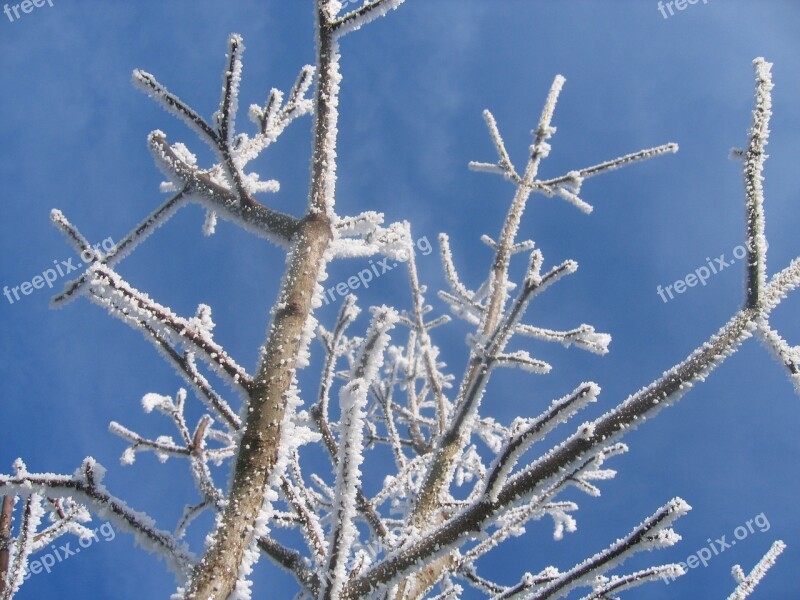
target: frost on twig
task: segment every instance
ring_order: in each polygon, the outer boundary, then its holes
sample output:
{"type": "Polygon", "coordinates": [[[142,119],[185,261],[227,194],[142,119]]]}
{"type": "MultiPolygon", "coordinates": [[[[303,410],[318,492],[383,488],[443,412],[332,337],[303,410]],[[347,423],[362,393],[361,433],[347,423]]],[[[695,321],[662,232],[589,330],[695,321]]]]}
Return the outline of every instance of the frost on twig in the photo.
{"type": "MultiPolygon", "coordinates": [[[[292,121],[312,111],[312,102],[306,97],[314,71],[309,65],[303,68],[285,104],[281,92],[273,89],[265,109],[250,107],[250,118],[260,127],[253,137],[243,134],[235,135],[235,121],[242,68],[241,58],[244,48],[241,36],[231,35],[229,44],[222,95],[213,126],[148,73],[136,69],[133,74],[134,84],[156,100],[169,112],[185,122],[215,151],[219,162],[203,170],[196,163],[196,156],[182,143],[169,145],[163,132],[155,131],[148,137],[148,145],[158,165],[171,180],[161,190],[175,193],[119,242],[108,256],[96,258],[103,264],[112,266],[128,255],[151,234],[190,202],[199,203],[208,210],[203,232],[214,233],[217,214],[286,248],[297,228],[298,219],[270,209],[253,198],[253,193],[278,192],[279,184],[275,180],[261,181],[256,173],[244,173],[244,167],[272,144],[292,121]]],[[[52,220],[80,253],[88,243],[59,211],[53,211],[52,220]]],[[[53,305],[59,305],[74,298],[87,281],[85,274],[66,285],[64,291],[53,298],[53,305]]]]}
{"type": "Polygon", "coordinates": [[[732,570],[732,574],[737,583],[737,587],[732,594],[728,596],[728,600],[743,600],[749,596],[775,563],[780,555],[786,548],[786,544],[779,540],[774,542],[768,551],[754,567],[749,574],[745,574],[739,565],[735,565],[732,570]]]}
{"type": "MultiPolygon", "coordinates": [[[[24,509],[37,520],[30,522],[30,532],[18,537],[19,561],[33,550],[36,541],[34,534],[43,513],[40,498],[61,498],[69,506],[73,506],[73,502],[78,502],[91,512],[111,521],[120,528],[133,534],[139,544],[163,558],[180,579],[186,576],[195,559],[188,549],[168,533],[158,530],[150,516],[132,510],[120,499],[109,494],[102,482],[105,469],[88,457],[74,475],[58,475],[50,473],[29,473],[21,461],[17,461],[14,475],[0,477],[0,494],[14,493],[28,497],[26,506],[31,505],[30,509],[24,509]]],[[[85,515],[84,511],[76,510],[72,518],[79,519],[85,515]]],[[[82,530],[66,526],[65,531],[76,531],[81,534],[82,530]]]]}
{"type": "MultiPolygon", "coordinates": [[[[549,511],[557,522],[556,535],[575,526],[566,511],[575,508],[557,503],[556,496],[565,486],[575,485],[593,496],[600,492],[591,480],[608,478],[613,472],[599,468],[603,459],[625,449],[614,444],[627,432],[681,397],[696,382],[701,381],[756,330],[794,376],[796,353],[767,326],[769,314],[788,293],[800,284],[800,260],[775,275],[760,291],[758,305],[741,309],[715,336],[658,379],[592,423],[585,423],[564,441],[512,473],[507,465],[515,463],[513,448],[523,447],[525,424],[520,424],[508,431],[506,446],[490,442],[497,455],[495,466],[486,470],[485,496],[471,497],[469,502],[452,512],[442,509],[450,487],[458,482],[465,455],[473,453],[470,436],[480,430],[478,410],[493,363],[502,362],[531,363],[529,355],[503,353],[504,344],[515,333],[604,353],[610,339],[587,324],[563,333],[518,322],[530,298],[576,267],[569,261],[543,273],[543,255],[529,243],[516,241],[518,225],[542,158],[550,151],[546,140],[554,133],[550,121],[561,82],[557,79],[546,101],[524,176],[513,171],[493,118],[486,117],[500,160],[491,170],[503,171],[518,187],[499,240],[483,237],[495,254],[489,278],[475,291],[469,290],[458,275],[446,236],[441,237],[444,268],[451,290],[441,294],[456,314],[478,329],[471,339],[471,356],[455,402],[448,430],[435,445],[432,457],[424,462],[425,479],[410,507],[412,530],[401,537],[400,549],[368,569],[345,586],[344,597],[361,597],[397,585],[397,596],[420,597],[447,574],[463,573],[468,583],[496,591],[496,586],[476,574],[470,560],[458,558],[457,548],[463,549],[473,531],[495,529],[494,535],[463,556],[478,557],[528,521],[549,511]],[[509,260],[520,251],[530,252],[529,270],[521,283],[513,284],[508,277],[509,260]],[[426,562],[421,572],[411,575],[419,561],[426,562]]],[[[659,570],[614,578],[597,584],[593,597],[656,578],[659,570]]],[[[652,151],[644,151],[579,172],[582,178],[675,148],[669,144],[652,151]]],[[[525,578],[519,590],[556,588],[565,579],[552,571],[550,579],[525,578]]],[[[765,244],[758,244],[756,227],[748,228],[748,245],[754,249],[755,263],[762,263],[765,244]]],[[[543,182],[552,187],[580,178],[573,174],[543,182]]],[[[768,87],[760,83],[757,104],[764,105],[768,87]]],[[[751,139],[764,128],[755,127],[751,139]]],[[[539,425],[534,421],[528,426],[535,431],[539,425]]],[[[534,591],[544,598],[550,592],[534,591]]],[[[507,590],[497,597],[510,597],[507,590]]]]}
{"type": "Polygon", "coordinates": [[[766,283],[766,243],[763,208],[764,198],[762,181],[764,163],[767,157],[765,150],[768,141],[771,112],[771,91],[773,87],[771,79],[771,64],[759,57],[754,62],[756,81],[755,105],[753,111],[753,123],[750,131],[749,144],[744,155],[744,175],[746,207],[747,252],[746,257],[746,305],[751,308],[756,308],[761,304],[763,289],[766,283]]]}
{"type": "Polygon", "coordinates": [[[323,3],[327,6],[329,19],[328,24],[335,35],[340,36],[359,29],[365,25],[385,15],[391,10],[398,8],[406,0],[367,0],[362,6],[343,15],[339,15],[343,3],[339,0],[329,0],[323,3]]]}
{"type": "Polygon", "coordinates": [[[676,498],[640,524],[626,536],[618,540],[607,548],[562,574],[538,589],[534,589],[509,597],[542,600],[561,597],[571,589],[591,584],[592,579],[618,565],[637,552],[672,546],[681,539],[670,527],[674,521],[687,513],[691,509],[683,500],[676,498]]]}
{"type": "MultiPolygon", "coordinates": [[[[500,174],[513,185],[513,196],[498,236],[482,235],[490,255],[484,277],[473,279],[474,269],[460,272],[447,235],[439,236],[447,289],[437,294],[469,328],[462,376],[455,379],[434,339],[450,318],[436,313],[418,269],[408,222],[385,224],[383,214],[370,210],[349,217],[335,214],[341,38],[402,4],[402,0],[367,0],[359,3],[317,0],[317,63],[303,68],[287,94],[272,88],[264,105],[251,105],[248,114],[256,129],[250,136],[236,129],[244,44],[237,34],[229,39],[218,108],[208,121],[146,72],[134,71],[134,83],[186,124],[214,151],[214,164],[201,166],[189,147],[154,130],[147,141],[156,162],[170,180],[162,188],[173,195],[109,251],[95,256],[83,273],[52,301],[56,306],[82,294],[143,334],[175,369],[184,386],[171,396],[150,391],[142,399],[143,410],[165,416],[170,429],[160,435],[145,435],[114,421],[109,429],[126,443],[121,462],[130,465],[141,452],[152,452],[159,460],[186,458],[197,492],[169,534],[110,494],[101,483],[102,468],[89,458],[74,475],[31,474],[18,462],[14,476],[0,476],[0,492],[24,505],[14,543],[5,543],[11,555],[8,580],[17,586],[27,555],[67,531],[79,535],[89,511],[111,519],[169,562],[181,585],[174,598],[251,599],[252,572],[262,555],[294,575],[302,600],[459,598],[467,585],[489,598],[556,598],[585,587],[584,600],[601,600],[643,583],[683,574],[679,565],[656,566],[626,574],[613,571],[635,552],[668,546],[680,539],[670,525],[689,508],[680,498],[671,501],[621,539],[571,568],[536,563],[508,584],[480,574],[479,560],[535,521],[548,520],[555,541],[577,531],[579,504],[564,493],[572,487],[594,498],[616,473],[606,465],[629,448],[621,440],[628,432],[678,400],[755,333],[774,354],[800,391],[800,354],[769,324],[770,313],[800,282],[800,259],[767,278],[762,177],[771,105],[770,64],[756,60],[756,103],[747,151],[743,151],[748,257],[744,305],[708,341],[658,378],[591,421],[569,422],[600,395],[597,383],[572,383],[550,405],[534,406],[509,423],[489,415],[486,408],[503,401],[490,384],[498,369],[512,366],[541,376],[554,370],[535,353],[539,341],[604,355],[612,337],[579,320],[564,329],[548,327],[544,315],[531,324],[529,308],[561,279],[576,272],[577,262],[549,256],[519,229],[533,193],[560,197],[587,213],[592,210],[581,189],[588,178],[678,149],[675,144],[664,144],[550,178],[540,175],[555,135],[556,105],[565,80],[556,76],[546,96],[523,167],[514,164],[492,113],[483,112],[498,161],[470,164],[473,169],[500,174]],[[213,233],[218,216],[272,241],[287,251],[285,272],[255,370],[250,374],[216,341],[210,307],[201,303],[193,316],[181,317],[122,278],[117,264],[190,201],[206,208],[205,233],[213,233]],[[331,260],[379,255],[407,263],[410,294],[400,308],[372,307],[370,325],[363,330],[355,297],[346,298],[331,328],[317,323],[322,287],[331,260]],[[299,218],[275,211],[255,200],[258,194],[279,191],[279,184],[247,169],[298,117],[313,114],[311,178],[305,212],[299,218]],[[204,510],[216,517],[199,560],[180,540],[204,510]],[[297,371],[311,363],[309,346],[316,336],[323,351],[318,388],[313,398],[297,371]],[[225,488],[212,468],[230,460],[231,475],[225,488]],[[229,385],[240,407],[212,386],[217,377],[229,385]],[[190,390],[204,403],[202,414],[186,410],[190,390]],[[38,511],[54,513],[52,524],[37,532],[38,511]],[[524,257],[521,276],[511,267],[524,257]]],[[[78,253],[89,253],[89,242],[63,214],[55,210],[50,217],[78,253]]],[[[782,549],[775,546],[749,576],[735,570],[741,595],[757,583],[782,549]]]]}

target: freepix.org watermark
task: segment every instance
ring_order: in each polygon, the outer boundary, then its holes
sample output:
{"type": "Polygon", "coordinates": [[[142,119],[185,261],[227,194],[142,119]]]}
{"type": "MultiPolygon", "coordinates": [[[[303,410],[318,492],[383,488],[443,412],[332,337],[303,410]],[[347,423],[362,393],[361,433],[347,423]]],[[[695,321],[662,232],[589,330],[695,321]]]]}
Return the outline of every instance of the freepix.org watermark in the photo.
{"type": "MultiPolygon", "coordinates": [[[[336,301],[337,297],[341,298],[362,287],[367,289],[372,281],[378,278],[397,267],[401,263],[407,261],[409,257],[400,256],[398,262],[385,257],[380,260],[369,260],[369,267],[364,269],[331,287],[327,288],[323,296],[323,301],[325,305],[329,304],[336,301]]],[[[417,240],[415,246],[422,256],[426,256],[430,254],[433,249],[427,237],[423,236],[417,240]]]]}
{"type": "Polygon", "coordinates": [[[43,572],[50,573],[55,566],[86,549],[90,547],[101,539],[107,543],[115,539],[116,533],[110,522],[105,522],[99,527],[91,530],[91,535],[80,538],[74,548],[71,541],[61,545],[56,546],[55,544],[50,546],[50,551],[43,554],[40,554],[38,558],[29,562],[26,567],[24,578],[26,581],[33,575],[37,575],[43,572]],[[101,537],[97,537],[99,532],[101,537]]]}
{"type": "Polygon", "coordinates": [[[54,7],[53,0],[23,0],[22,2],[15,4],[4,4],[3,11],[7,17],[12,23],[22,18],[25,14],[29,14],[36,8],[40,8],[46,5],[50,7],[54,7]]]}
{"type": "MultiPolygon", "coordinates": [[[[737,526],[733,532],[733,538],[729,540],[727,534],[713,540],[709,537],[707,541],[708,545],[701,548],[688,556],[684,562],[678,563],[684,570],[696,568],[700,566],[707,567],[710,561],[735,545],[739,541],[743,541],[758,530],[761,534],[768,531],[771,526],[767,516],[763,512],[748,520],[745,524],[737,526]]],[[[668,584],[676,578],[664,575],[661,578],[668,584]]]]}
{"type": "Polygon", "coordinates": [[[706,264],[689,273],[683,278],[676,281],[672,284],[666,286],[658,285],[656,291],[664,303],[675,298],[673,291],[678,294],[682,294],[690,288],[700,285],[705,286],[709,278],[735,263],[737,260],[741,260],[745,258],[747,254],[746,248],[740,244],[732,250],[733,258],[728,259],[724,253],[713,260],[706,256],[706,264]]]}
{"type": "Polygon", "coordinates": [[[40,275],[35,276],[29,281],[25,281],[16,286],[11,287],[6,284],[3,288],[3,294],[11,305],[22,299],[20,293],[25,296],[31,295],[33,291],[45,287],[52,288],[54,283],[60,278],[80,269],[84,263],[90,263],[98,257],[111,253],[115,248],[115,244],[112,238],[108,237],[101,242],[81,252],[80,257],[83,262],[73,263],[74,258],[59,261],[53,260],[54,268],[45,269],[40,275]]]}
{"type": "Polygon", "coordinates": [[[704,4],[708,4],[708,0],[667,0],[669,1],[658,0],[657,7],[664,19],[666,19],[674,15],[673,6],[679,11],[682,11],[686,9],[688,5],[693,5],[701,2],[704,4]]]}

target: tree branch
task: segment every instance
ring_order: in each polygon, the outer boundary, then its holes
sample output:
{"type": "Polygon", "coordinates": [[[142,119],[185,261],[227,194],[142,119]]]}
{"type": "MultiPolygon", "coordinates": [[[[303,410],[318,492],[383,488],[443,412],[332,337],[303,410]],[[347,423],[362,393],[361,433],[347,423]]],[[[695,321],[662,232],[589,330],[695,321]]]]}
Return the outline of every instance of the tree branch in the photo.
{"type": "Polygon", "coordinates": [[[748,575],[745,575],[740,566],[736,564],[732,570],[733,577],[738,583],[736,590],[729,596],[727,600],[743,600],[751,594],[769,570],[775,563],[780,554],[785,550],[786,544],[779,540],[774,542],[768,551],[755,566],[748,575]]]}
{"type": "Polygon", "coordinates": [[[289,402],[296,367],[304,364],[304,354],[313,331],[312,300],[318,292],[318,283],[327,262],[325,253],[333,236],[331,224],[335,189],[335,153],[338,117],[336,108],[339,87],[338,50],[335,39],[329,27],[322,0],[316,6],[319,37],[311,185],[307,214],[300,222],[290,255],[287,274],[283,281],[267,338],[261,350],[260,363],[249,391],[248,409],[226,507],[212,534],[206,551],[193,574],[186,592],[187,597],[225,600],[233,589],[245,562],[245,553],[250,547],[257,531],[254,527],[265,501],[264,492],[276,483],[274,470],[282,458],[283,431],[289,402]]]}
{"type": "Polygon", "coordinates": [[[353,11],[335,20],[331,24],[331,30],[338,36],[343,36],[350,32],[354,31],[371,22],[385,15],[391,10],[398,8],[405,0],[368,0],[364,5],[353,11]]]}
{"type": "Polygon", "coordinates": [[[0,476],[0,491],[30,494],[31,492],[64,498],[77,496],[84,502],[92,506],[100,517],[113,519],[117,524],[134,534],[141,544],[159,553],[175,571],[180,576],[185,576],[195,559],[184,545],[179,543],[170,534],[157,529],[150,517],[132,510],[122,501],[107,492],[101,481],[104,469],[92,459],[86,459],[74,476],[27,473],[23,466],[15,476],[0,476]]]}
{"type": "Polygon", "coordinates": [[[769,134],[769,121],[771,114],[771,90],[773,86],[771,79],[771,64],[759,57],[754,62],[756,77],[756,95],[753,113],[753,124],[750,131],[749,144],[745,156],[744,170],[746,209],[747,252],[746,257],[746,306],[756,308],[760,305],[762,292],[766,282],[766,244],[763,206],[764,198],[763,194],[762,175],[764,163],[767,156],[765,152],[769,134]]]}
{"type": "Polygon", "coordinates": [[[9,576],[10,558],[10,547],[12,540],[12,532],[13,514],[15,499],[14,495],[4,495],[2,501],[2,508],[0,511],[0,595],[2,595],[7,586],[7,580],[9,576]]]}

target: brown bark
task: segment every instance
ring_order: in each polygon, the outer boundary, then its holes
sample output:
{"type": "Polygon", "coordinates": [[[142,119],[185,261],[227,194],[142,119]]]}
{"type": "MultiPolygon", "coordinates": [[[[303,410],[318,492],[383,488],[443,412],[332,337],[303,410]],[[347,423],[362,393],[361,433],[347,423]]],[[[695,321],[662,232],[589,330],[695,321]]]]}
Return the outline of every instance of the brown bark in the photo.
{"type": "Polygon", "coordinates": [[[319,10],[318,82],[317,86],[311,185],[308,210],[294,237],[289,266],[283,282],[257,374],[249,389],[248,411],[227,505],[212,541],[196,568],[187,590],[186,598],[225,600],[234,588],[245,553],[252,543],[255,523],[264,501],[264,495],[277,462],[287,398],[301,348],[303,329],[312,312],[312,300],[318,278],[325,264],[325,251],[333,236],[327,203],[335,182],[334,165],[328,161],[327,150],[335,140],[337,114],[335,108],[338,83],[335,76],[337,56],[334,39],[321,8],[319,10]]]}
{"type": "Polygon", "coordinates": [[[9,546],[11,538],[14,498],[13,496],[3,496],[2,507],[0,511],[0,594],[5,591],[6,585],[6,577],[9,567],[9,546]]]}

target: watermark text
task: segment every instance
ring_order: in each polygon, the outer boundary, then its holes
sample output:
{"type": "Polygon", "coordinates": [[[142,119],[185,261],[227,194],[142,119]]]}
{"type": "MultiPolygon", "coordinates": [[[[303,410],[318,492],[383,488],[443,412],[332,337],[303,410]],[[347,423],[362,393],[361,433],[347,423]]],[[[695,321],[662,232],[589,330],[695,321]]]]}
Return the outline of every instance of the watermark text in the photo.
{"type": "MultiPolygon", "coordinates": [[[[678,563],[684,570],[697,568],[701,565],[706,568],[713,557],[718,556],[727,550],[757,531],[763,533],[769,530],[771,526],[767,516],[763,512],[748,520],[745,524],[737,526],[733,532],[733,537],[729,540],[727,534],[713,540],[709,537],[707,541],[708,545],[701,548],[688,556],[684,562],[678,563]]],[[[676,578],[663,574],[662,579],[668,584],[676,578]]]]}
{"type": "Polygon", "coordinates": [[[79,538],[74,548],[71,541],[61,545],[59,543],[58,547],[54,544],[50,546],[50,551],[40,554],[38,558],[29,562],[26,567],[25,572],[24,579],[27,580],[33,575],[37,575],[43,572],[50,573],[56,565],[78,554],[82,549],[86,549],[90,547],[101,539],[106,542],[114,540],[116,536],[116,532],[110,522],[105,522],[98,527],[91,530],[91,535],[79,538]],[[101,537],[97,537],[99,532],[101,537]]]}
{"type": "MultiPolygon", "coordinates": [[[[400,256],[396,262],[385,256],[380,260],[369,260],[369,267],[364,269],[331,287],[327,288],[323,296],[323,303],[327,305],[337,300],[337,296],[341,298],[362,287],[367,289],[372,281],[391,271],[401,263],[407,261],[409,257],[400,256]]],[[[423,256],[429,255],[433,249],[427,237],[423,236],[416,241],[416,247],[423,256]]]]}
{"type": "Polygon", "coordinates": [[[676,280],[674,283],[664,286],[658,285],[656,289],[657,293],[664,303],[675,298],[674,294],[682,294],[690,288],[695,287],[699,284],[705,286],[710,277],[717,274],[721,271],[732,265],[738,260],[744,259],[747,255],[747,251],[744,245],[739,245],[732,250],[733,258],[728,258],[724,253],[712,260],[710,257],[706,257],[706,264],[687,274],[684,278],[676,280]]]}
{"type": "Polygon", "coordinates": [[[16,4],[4,4],[3,11],[11,23],[20,20],[24,14],[29,14],[36,8],[40,8],[46,5],[53,7],[53,0],[24,0],[20,3],[16,4]]]}
{"type": "Polygon", "coordinates": [[[79,269],[86,263],[90,263],[115,249],[115,243],[110,237],[80,253],[80,257],[85,263],[73,264],[74,257],[63,261],[53,260],[54,268],[45,269],[41,274],[35,276],[29,281],[25,281],[16,286],[10,287],[6,284],[3,288],[3,294],[11,305],[21,299],[20,293],[25,296],[32,294],[35,289],[42,289],[45,285],[52,290],[53,285],[59,278],[64,277],[70,273],[79,269]]]}
{"type": "MultiPolygon", "coordinates": [[[[692,5],[697,4],[700,0],[669,0],[665,2],[662,0],[658,0],[657,7],[665,20],[675,14],[673,7],[679,11],[682,11],[686,9],[688,5],[692,5]]],[[[703,4],[708,4],[708,0],[702,0],[703,4]]]]}

